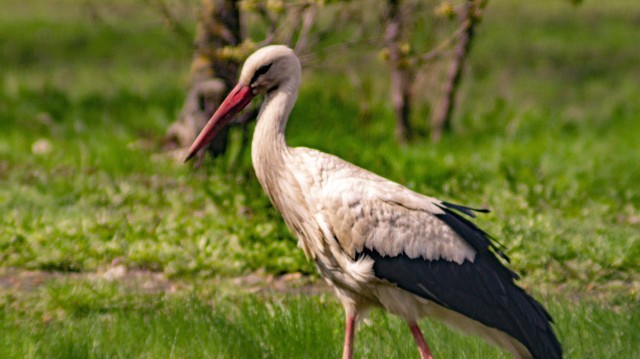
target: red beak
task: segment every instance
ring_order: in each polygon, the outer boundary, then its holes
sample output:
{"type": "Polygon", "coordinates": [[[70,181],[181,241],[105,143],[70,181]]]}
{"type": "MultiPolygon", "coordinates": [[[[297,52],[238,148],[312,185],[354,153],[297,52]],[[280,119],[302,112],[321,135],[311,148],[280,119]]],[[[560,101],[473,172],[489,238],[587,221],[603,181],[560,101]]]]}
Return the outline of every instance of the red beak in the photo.
{"type": "Polygon", "coordinates": [[[249,86],[238,84],[225,99],[203,129],[189,149],[185,162],[194,157],[196,153],[210,142],[219,132],[223,128],[230,122],[234,115],[243,109],[251,101],[254,96],[249,86]]]}

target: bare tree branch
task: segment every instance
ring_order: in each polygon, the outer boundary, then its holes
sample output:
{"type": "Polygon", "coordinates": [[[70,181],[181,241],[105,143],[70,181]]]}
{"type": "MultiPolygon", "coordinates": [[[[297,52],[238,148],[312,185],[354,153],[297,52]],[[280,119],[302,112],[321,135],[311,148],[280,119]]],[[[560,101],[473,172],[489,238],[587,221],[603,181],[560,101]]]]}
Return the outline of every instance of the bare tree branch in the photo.
{"type": "Polygon", "coordinates": [[[190,45],[192,44],[192,38],[190,33],[178,19],[174,15],[167,4],[162,0],[140,0],[144,3],[159,13],[159,14],[167,26],[182,39],[186,43],[190,45]]]}
{"type": "Polygon", "coordinates": [[[465,31],[467,31],[468,26],[467,22],[465,22],[459,26],[454,33],[444,40],[431,50],[411,60],[419,67],[429,62],[433,61],[437,59],[441,56],[451,47],[456,44],[456,42],[465,31]]]}
{"type": "Polygon", "coordinates": [[[268,11],[265,4],[262,3],[257,6],[257,12],[261,17],[267,21],[269,28],[267,35],[264,40],[259,43],[259,48],[273,43],[274,39],[276,38],[277,26],[279,18],[268,11]]]}
{"type": "Polygon", "coordinates": [[[385,36],[384,40],[389,54],[389,60],[391,67],[391,91],[392,103],[396,119],[396,125],[395,129],[396,139],[399,143],[406,143],[412,134],[412,130],[409,120],[411,102],[410,83],[410,70],[400,48],[401,42],[403,18],[400,6],[400,0],[388,0],[388,14],[385,36]]]}
{"type": "Polygon", "coordinates": [[[465,5],[460,15],[460,20],[463,25],[464,30],[460,34],[459,39],[454,52],[454,56],[449,69],[447,79],[445,86],[443,98],[438,111],[431,124],[431,139],[434,141],[439,141],[444,131],[448,131],[451,126],[451,117],[455,102],[455,96],[457,87],[460,81],[466,58],[469,51],[475,28],[478,18],[475,12],[479,10],[483,3],[478,3],[473,0],[468,0],[465,5]]]}
{"type": "Polygon", "coordinates": [[[304,8],[301,23],[299,34],[295,46],[295,52],[299,54],[305,49],[308,43],[308,36],[313,25],[315,21],[316,7],[314,3],[312,3],[304,8]]]}

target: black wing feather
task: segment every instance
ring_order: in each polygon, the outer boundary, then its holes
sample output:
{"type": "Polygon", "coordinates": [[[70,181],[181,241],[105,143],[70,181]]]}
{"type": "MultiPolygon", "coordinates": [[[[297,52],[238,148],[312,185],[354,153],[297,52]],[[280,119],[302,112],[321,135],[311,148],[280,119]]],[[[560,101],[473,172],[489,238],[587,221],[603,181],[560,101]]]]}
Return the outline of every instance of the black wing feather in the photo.
{"type": "Polygon", "coordinates": [[[442,201],[441,204],[449,208],[455,209],[473,218],[477,217],[475,216],[477,215],[473,212],[488,213],[491,211],[489,209],[481,208],[473,208],[456,204],[450,203],[451,202],[442,201]]]}
{"type": "MultiPolygon", "coordinates": [[[[534,358],[562,358],[562,348],[551,327],[552,319],[544,307],[513,282],[518,276],[499,261],[493,252],[503,255],[486,233],[456,213],[445,208],[444,213],[437,217],[448,225],[477,251],[473,262],[466,261],[461,264],[443,259],[433,260],[426,260],[422,258],[410,258],[405,255],[386,257],[374,250],[365,248],[361,254],[371,257],[374,261],[373,269],[377,277],[384,279],[403,289],[464,315],[485,325],[500,330],[517,339],[531,352],[534,358]]],[[[452,207],[465,213],[460,208],[452,207]]]]}
{"type": "MultiPolygon", "coordinates": [[[[505,247],[504,246],[478,227],[472,222],[456,213],[448,208],[452,208],[461,211],[460,208],[467,208],[468,211],[472,209],[458,205],[452,205],[446,202],[442,202],[443,205],[447,205],[450,207],[439,207],[445,212],[442,214],[436,214],[436,216],[452,228],[478,252],[483,252],[493,250],[495,253],[508,262],[510,262],[509,257],[500,249],[505,247]]],[[[518,275],[512,272],[517,280],[518,279],[518,275]]]]}

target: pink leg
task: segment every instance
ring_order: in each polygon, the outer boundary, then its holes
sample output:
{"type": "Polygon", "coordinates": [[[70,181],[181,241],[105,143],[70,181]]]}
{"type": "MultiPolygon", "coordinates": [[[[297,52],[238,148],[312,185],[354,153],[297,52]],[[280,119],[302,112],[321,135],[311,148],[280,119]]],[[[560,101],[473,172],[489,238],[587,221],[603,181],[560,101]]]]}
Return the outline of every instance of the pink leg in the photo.
{"type": "Polygon", "coordinates": [[[354,333],[356,321],[356,316],[348,314],[346,316],[345,337],[343,351],[342,359],[352,359],[353,351],[353,347],[354,333]]]}
{"type": "Polygon", "coordinates": [[[418,347],[421,359],[433,359],[431,352],[425,340],[417,323],[413,322],[408,322],[409,326],[410,326],[411,332],[418,347]]]}

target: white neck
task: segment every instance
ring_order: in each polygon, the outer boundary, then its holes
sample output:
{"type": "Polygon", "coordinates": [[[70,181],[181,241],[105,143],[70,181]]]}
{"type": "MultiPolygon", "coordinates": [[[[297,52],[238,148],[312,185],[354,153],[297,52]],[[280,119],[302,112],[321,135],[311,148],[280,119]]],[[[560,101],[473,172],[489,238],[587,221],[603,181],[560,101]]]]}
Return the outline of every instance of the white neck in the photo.
{"type": "Polygon", "coordinates": [[[282,172],[286,170],[284,160],[289,151],[285,138],[285,128],[290,113],[297,98],[300,80],[297,76],[293,76],[287,81],[283,83],[276,89],[267,94],[259,115],[253,137],[252,146],[252,162],[258,178],[265,191],[270,192],[282,172]]]}

